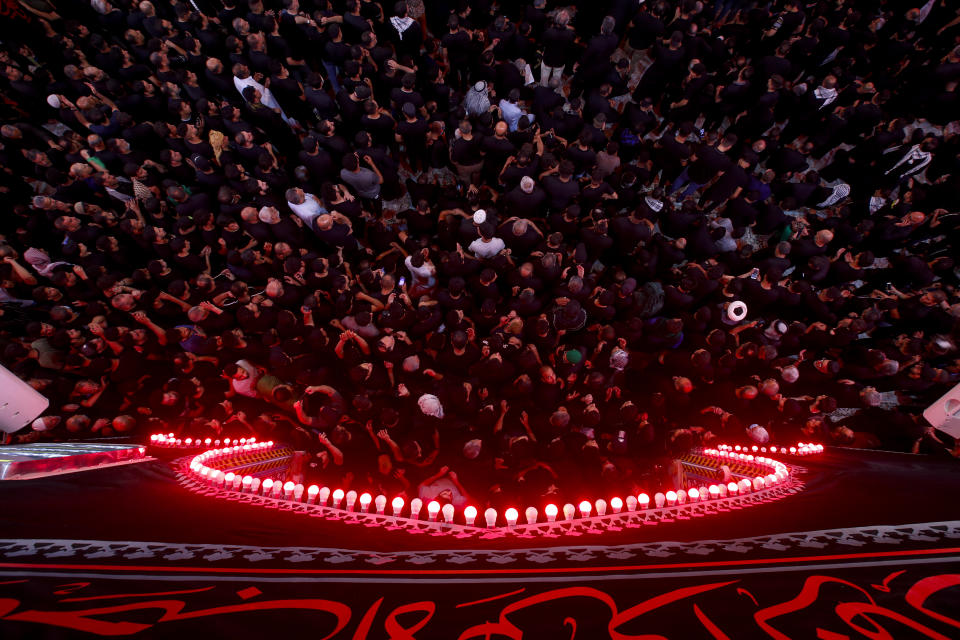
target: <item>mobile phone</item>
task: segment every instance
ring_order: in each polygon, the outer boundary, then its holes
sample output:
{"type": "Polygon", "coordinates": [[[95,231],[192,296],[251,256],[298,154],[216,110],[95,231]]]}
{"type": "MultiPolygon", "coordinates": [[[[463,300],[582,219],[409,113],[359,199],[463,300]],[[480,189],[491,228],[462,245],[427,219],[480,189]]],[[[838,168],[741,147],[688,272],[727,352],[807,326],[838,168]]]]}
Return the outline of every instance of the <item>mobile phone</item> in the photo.
{"type": "Polygon", "coordinates": [[[398,279],[398,283],[401,288],[405,286],[406,282],[406,278],[403,276],[402,276],[398,279]]]}

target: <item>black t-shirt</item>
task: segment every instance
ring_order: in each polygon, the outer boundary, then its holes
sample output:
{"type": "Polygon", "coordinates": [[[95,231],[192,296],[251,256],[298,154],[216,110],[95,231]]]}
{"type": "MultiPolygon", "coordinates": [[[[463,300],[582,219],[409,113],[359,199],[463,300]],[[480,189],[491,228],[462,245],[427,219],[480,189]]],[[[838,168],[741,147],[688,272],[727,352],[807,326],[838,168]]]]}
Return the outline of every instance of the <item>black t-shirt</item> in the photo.
{"type": "Polygon", "coordinates": [[[576,34],[572,29],[552,27],[545,31],[541,39],[544,46],[543,63],[552,67],[561,67],[566,65],[570,58],[572,52],[575,51],[574,44],[576,34]]]}
{"type": "Polygon", "coordinates": [[[329,153],[322,149],[318,149],[317,154],[311,154],[306,151],[299,152],[298,159],[308,170],[312,179],[318,183],[318,184],[332,179],[339,174],[334,165],[329,153]]]}
{"type": "Polygon", "coordinates": [[[369,133],[373,139],[374,144],[389,146],[393,144],[394,140],[394,131],[396,127],[396,123],[391,116],[380,114],[375,118],[365,114],[360,119],[360,123],[363,129],[369,133]]]}
{"type": "Polygon", "coordinates": [[[478,135],[473,135],[471,139],[458,138],[451,143],[451,160],[456,163],[467,166],[477,164],[482,161],[481,149],[482,141],[478,135]]]}
{"type": "Polygon", "coordinates": [[[326,230],[314,229],[317,236],[331,246],[340,247],[351,248],[356,246],[356,241],[349,226],[340,222],[334,222],[331,228],[326,230]]]}
{"type": "Polygon", "coordinates": [[[721,172],[729,168],[731,161],[726,155],[715,147],[707,145],[700,145],[696,150],[697,159],[689,166],[688,174],[692,182],[699,184],[704,184],[708,182],[721,172]]]}
{"type": "Polygon", "coordinates": [[[471,49],[471,39],[469,35],[466,31],[461,30],[455,33],[449,33],[444,36],[441,41],[442,46],[447,49],[448,57],[452,65],[466,65],[470,55],[471,49]]]}
{"type": "Polygon", "coordinates": [[[422,118],[418,117],[415,121],[411,122],[405,118],[397,124],[397,132],[403,139],[405,145],[409,148],[421,148],[425,147],[426,141],[426,135],[430,125],[422,118]]]}
{"type": "Polygon", "coordinates": [[[563,209],[579,197],[580,191],[579,183],[572,178],[565,182],[555,175],[551,175],[544,178],[543,185],[546,192],[548,205],[555,210],[563,209]]]}

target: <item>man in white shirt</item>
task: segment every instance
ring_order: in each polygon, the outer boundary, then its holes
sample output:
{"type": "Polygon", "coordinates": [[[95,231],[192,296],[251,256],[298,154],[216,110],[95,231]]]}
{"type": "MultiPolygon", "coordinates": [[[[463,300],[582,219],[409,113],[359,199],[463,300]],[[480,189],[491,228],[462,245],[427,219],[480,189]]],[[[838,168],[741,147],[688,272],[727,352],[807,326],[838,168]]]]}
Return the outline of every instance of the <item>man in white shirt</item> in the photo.
{"type": "Polygon", "coordinates": [[[479,238],[471,243],[468,248],[475,255],[480,258],[488,259],[493,257],[500,253],[505,248],[505,244],[503,240],[494,236],[495,230],[493,226],[486,221],[478,227],[479,238]]]}
{"type": "Polygon", "coordinates": [[[285,195],[289,207],[294,214],[304,222],[307,227],[312,229],[314,219],[327,211],[322,205],[317,197],[313,194],[307,193],[299,188],[291,188],[286,191],[285,195]]]}
{"type": "Polygon", "coordinates": [[[233,71],[234,75],[233,79],[234,85],[242,97],[245,87],[252,86],[260,93],[260,102],[265,106],[271,109],[279,110],[281,116],[286,123],[292,126],[293,122],[285,113],[270,90],[264,85],[254,79],[250,73],[249,68],[239,62],[233,66],[233,71]]]}

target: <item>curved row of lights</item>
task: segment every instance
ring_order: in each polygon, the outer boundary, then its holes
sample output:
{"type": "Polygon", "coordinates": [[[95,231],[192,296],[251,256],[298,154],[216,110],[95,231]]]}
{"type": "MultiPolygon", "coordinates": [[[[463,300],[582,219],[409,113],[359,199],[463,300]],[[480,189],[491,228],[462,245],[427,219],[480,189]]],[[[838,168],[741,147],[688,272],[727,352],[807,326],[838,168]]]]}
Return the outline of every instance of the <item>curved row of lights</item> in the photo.
{"type": "MultiPolygon", "coordinates": [[[[483,528],[475,522],[480,514],[475,506],[466,506],[458,515],[453,504],[442,505],[434,500],[425,504],[418,497],[408,501],[398,496],[391,500],[386,496],[315,485],[306,486],[289,481],[284,482],[244,475],[229,470],[230,462],[248,452],[260,452],[274,448],[274,443],[270,441],[240,444],[209,450],[193,457],[189,464],[189,471],[201,484],[218,489],[337,510],[346,513],[386,516],[388,502],[391,509],[390,517],[402,520],[423,522],[424,510],[428,522],[463,528],[483,528]]],[[[577,505],[570,503],[562,505],[548,504],[541,515],[536,507],[527,507],[523,513],[527,526],[573,521],[578,515],[580,520],[714,501],[769,490],[784,484],[790,477],[790,470],[785,464],[762,455],[757,455],[725,445],[704,449],[699,454],[715,458],[720,465],[728,463],[745,464],[758,474],[752,478],[745,477],[736,482],[720,483],[656,493],[652,497],[646,493],[609,499],[584,500],[577,505]]],[[[510,529],[521,527],[519,510],[511,506],[501,514],[494,508],[485,509],[481,517],[489,530],[505,524],[510,529]]],[[[791,447],[801,456],[823,451],[821,445],[791,447]]]]}
{"type": "MultiPolygon", "coordinates": [[[[789,447],[790,448],[773,446],[769,447],[769,452],[773,454],[778,454],[804,456],[821,453],[824,451],[824,446],[820,444],[806,443],[799,443],[795,446],[789,447]]],[[[768,453],[768,448],[764,446],[759,448],[757,445],[747,446],[742,446],[718,445],[717,449],[723,451],[729,451],[741,453],[768,453]]]]}
{"type": "Polygon", "coordinates": [[[234,439],[228,438],[220,439],[202,438],[187,438],[183,439],[175,437],[174,433],[167,434],[155,434],[150,436],[150,445],[161,448],[184,449],[190,449],[252,444],[258,440],[255,437],[234,439]]]}

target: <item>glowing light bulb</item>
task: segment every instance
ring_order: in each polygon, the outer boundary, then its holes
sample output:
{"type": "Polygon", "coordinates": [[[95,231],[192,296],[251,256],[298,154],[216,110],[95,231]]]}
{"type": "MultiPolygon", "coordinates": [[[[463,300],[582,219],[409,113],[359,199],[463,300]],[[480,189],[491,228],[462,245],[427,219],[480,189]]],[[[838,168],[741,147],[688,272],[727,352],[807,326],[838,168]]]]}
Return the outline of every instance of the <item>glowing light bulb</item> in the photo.
{"type": "Polygon", "coordinates": [[[448,503],[442,507],[441,511],[443,518],[446,523],[451,524],[454,522],[455,510],[454,506],[448,503]]]}
{"type": "Polygon", "coordinates": [[[720,491],[718,485],[710,485],[708,490],[710,499],[717,499],[720,495],[720,491]]]}
{"type": "Polygon", "coordinates": [[[283,486],[283,491],[285,499],[290,499],[292,496],[296,485],[291,481],[287,481],[283,486]]]}
{"type": "Polygon", "coordinates": [[[615,497],[611,499],[610,504],[612,510],[615,514],[621,512],[623,505],[623,501],[620,497],[615,497]]]}
{"type": "Polygon", "coordinates": [[[666,502],[667,506],[674,506],[677,501],[677,492],[670,490],[665,494],[666,502]]]}
{"type": "Polygon", "coordinates": [[[227,487],[232,486],[234,480],[236,476],[236,474],[232,472],[228,472],[224,477],[224,482],[227,487]]]}
{"type": "Polygon", "coordinates": [[[691,488],[688,494],[689,499],[691,503],[694,502],[699,501],[700,495],[698,488],[691,488]]]}
{"type": "Polygon", "coordinates": [[[248,492],[250,491],[253,479],[251,476],[247,475],[242,478],[242,492],[248,492]]]}
{"type": "Polygon", "coordinates": [[[386,496],[382,495],[378,495],[374,501],[375,506],[378,514],[382,514],[384,513],[387,500],[386,496]]]}
{"type": "Polygon", "coordinates": [[[525,511],[525,515],[527,524],[534,524],[537,522],[538,512],[536,508],[530,505],[525,511]]]}
{"type": "Polygon", "coordinates": [[[212,442],[211,438],[206,438],[204,442],[204,443],[206,446],[210,446],[212,442]]]}
{"type": "Polygon", "coordinates": [[[594,504],[596,512],[598,516],[604,516],[606,513],[607,504],[605,500],[601,498],[596,500],[594,504]]]}
{"type": "Polygon", "coordinates": [[[419,519],[419,513],[422,507],[422,500],[418,498],[413,498],[410,503],[410,519],[419,519]]]}
{"type": "Polygon", "coordinates": [[[319,493],[320,489],[317,485],[310,485],[307,489],[307,501],[310,505],[314,503],[319,493]]]}
{"type": "Polygon", "coordinates": [[[434,500],[428,503],[427,507],[428,515],[428,519],[431,521],[435,521],[438,514],[441,508],[441,506],[438,501],[434,500]]]}
{"type": "Polygon", "coordinates": [[[330,488],[325,486],[320,489],[318,496],[318,504],[322,506],[326,506],[326,505],[331,493],[330,488]]]}
{"type": "Polygon", "coordinates": [[[371,494],[365,492],[359,496],[359,499],[361,512],[367,512],[369,506],[372,501],[372,497],[371,494]]]}
{"type": "Polygon", "coordinates": [[[468,526],[473,526],[477,515],[477,510],[475,506],[469,505],[464,510],[464,515],[465,521],[468,526]]]}
{"type": "Polygon", "coordinates": [[[645,493],[640,493],[637,498],[638,504],[638,508],[642,510],[648,508],[650,503],[650,497],[645,493]]]}
{"type": "Polygon", "coordinates": [[[332,497],[333,499],[332,506],[338,509],[340,508],[340,504],[344,497],[345,493],[342,489],[339,488],[333,491],[332,497]]]}
{"type": "Polygon", "coordinates": [[[666,496],[661,492],[657,492],[654,497],[654,500],[657,508],[662,508],[666,501],[666,496]]]}
{"type": "Polygon", "coordinates": [[[505,516],[507,523],[509,527],[515,527],[517,523],[519,516],[518,510],[510,506],[505,512],[505,516]]]}
{"type": "Polygon", "coordinates": [[[497,515],[498,515],[496,509],[492,508],[487,508],[484,513],[484,517],[488,528],[492,528],[496,525],[497,515]]]}
{"type": "Polygon", "coordinates": [[[589,501],[583,500],[579,505],[579,510],[582,518],[586,518],[589,517],[592,509],[592,505],[589,501]]]}
{"type": "Polygon", "coordinates": [[[727,490],[729,495],[735,495],[739,493],[739,485],[731,481],[727,485],[727,490]]]}
{"type": "Polygon", "coordinates": [[[225,446],[226,445],[229,445],[231,441],[230,438],[224,438],[223,442],[225,446]]]}
{"type": "Polygon", "coordinates": [[[351,490],[346,493],[346,508],[348,511],[352,511],[357,499],[357,491],[351,490]]]}
{"type": "Polygon", "coordinates": [[[568,503],[564,505],[563,510],[565,520],[571,521],[575,515],[576,509],[573,504],[568,503]]]}
{"type": "Polygon", "coordinates": [[[734,449],[738,452],[741,451],[741,447],[740,445],[736,445],[734,449]]]}
{"type": "Polygon", "coordinates": [[[404,506],[405,502],[403,498],[398,496],[393,499],[391,504],[392,508],[392,512],[394,517],[398,517],[404,506]]]}
{"type": "Polygon", "coordinates": [[[797,450],[797,448],[795,447],[790,447],[789,451],[791,455],[796,454],[797,450]]]}
{"type": "Polygon", "coordinates": [[[764,488],[764,480],[760,477],[755,477],[752,482],[754,491],[758,491],[764,488]]]}
{"type": "Polygon", "coordinates": [[[547,522],[554,522],[558,513],[558,507],[554,504],[550,504],[546,505],[545,509],[545,513],[547,517],[547,522]]]}
{"type": "Polygon", "coordinates": [[[265,496],[272,490],[274,482],[272,479],[268,478],[262,482],[262,491],[265,496]]]}

